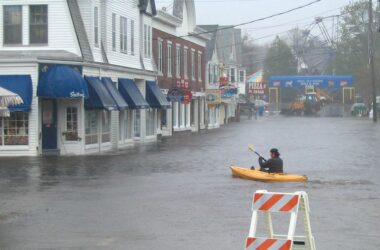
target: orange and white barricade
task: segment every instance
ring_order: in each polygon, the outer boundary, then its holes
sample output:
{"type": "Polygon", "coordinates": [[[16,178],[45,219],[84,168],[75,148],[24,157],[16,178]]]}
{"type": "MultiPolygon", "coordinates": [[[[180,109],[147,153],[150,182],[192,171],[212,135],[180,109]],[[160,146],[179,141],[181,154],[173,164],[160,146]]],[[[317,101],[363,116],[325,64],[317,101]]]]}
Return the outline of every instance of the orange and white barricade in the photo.
{"type": "Polygon", "coordinates": [[[308,197],[306,193],[302,191],[291,193],[282,193],[268,192],[265,190],[260,190],[255,192],[252,202],[252,216],[250,228],[248,236],[246,240],[245,250],[294,250],[301,249],[314,250],[316,249],[314,239],[312,235],[309,214],[309,206],[308,197]],[[287,235],[279,235],[274,233],[272,221],[271,213],[290,213],[290,223],[287,235]],[[257,237],[256,235],[258,218],[258,213],[264,213],[267,230],[267,237],[257,237]],[[294,236],[297,223],[297,219],[299,210],[303,214],[305,235],[301,236],[294,236]]]}

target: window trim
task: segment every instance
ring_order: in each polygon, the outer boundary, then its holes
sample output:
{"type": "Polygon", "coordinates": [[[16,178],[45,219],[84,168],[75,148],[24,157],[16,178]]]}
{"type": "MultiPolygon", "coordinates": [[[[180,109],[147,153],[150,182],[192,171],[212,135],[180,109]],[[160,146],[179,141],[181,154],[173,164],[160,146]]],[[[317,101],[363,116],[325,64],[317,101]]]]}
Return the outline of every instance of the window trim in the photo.
{"type": "Polygon", "coordinates": [[[120,52],[126,54],[128,53],[128,25],[127,27],[128,20],[126,17],[120,16],[120,52]]]}
{"type": "Polygon", "coordinates": [[[161,74],[163,73],[163,40],[160,38],[158,38],[157,41],[158,50],[157,67],[158,72],[161,74]]]}
{"type": "Polygon", "coordinates": [[[94,46],[98,48],[99,48],[100,41],[99,40],[99,8],[100,7],[96,6],[94,8],[93,23],[94,21],[94,46]]]}
{"type": "Polygon", "coordinates": [[[116,35],[117,37],[116,30],[116,24],[117,26],[116,19],[117,17],[115,13],[112,13],[112,39],[111,37],[112,41],[112,50],[115,51],[116,51],[117,44],[116,41],[116,35]]]}
{"type": "Polygon", "coordinates": [[[3,32],[3,46],[10,46],[8,47],[17,46],[22,46],[23,44],[23,40],[24,36],[23,31],[24,28],[23,23],[23,5],[3,5],[2,11],[3,19],[3,28],[2,26],[3,32]],[[20,22],[21,30],[20,28],[21,38],[21,42],[19,43],[6,43],[5,40],[5,8],[8,7],[18,7],[20,8],[21,24],[20,22]]]}

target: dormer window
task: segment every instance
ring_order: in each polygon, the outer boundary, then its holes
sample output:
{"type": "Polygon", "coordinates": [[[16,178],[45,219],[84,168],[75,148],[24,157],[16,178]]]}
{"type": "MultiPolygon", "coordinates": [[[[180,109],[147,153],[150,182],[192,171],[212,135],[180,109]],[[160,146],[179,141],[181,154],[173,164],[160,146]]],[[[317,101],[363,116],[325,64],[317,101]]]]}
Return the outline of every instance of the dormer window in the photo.
{"type": "Polygon", "coordinates": [[[18,45],[22,44],[22,6],[20,5],[14,6],[16,5],[11,5],[13,6],[4,6],[3,9],[3,18],[4,44],[7,45],[18,45]]]}

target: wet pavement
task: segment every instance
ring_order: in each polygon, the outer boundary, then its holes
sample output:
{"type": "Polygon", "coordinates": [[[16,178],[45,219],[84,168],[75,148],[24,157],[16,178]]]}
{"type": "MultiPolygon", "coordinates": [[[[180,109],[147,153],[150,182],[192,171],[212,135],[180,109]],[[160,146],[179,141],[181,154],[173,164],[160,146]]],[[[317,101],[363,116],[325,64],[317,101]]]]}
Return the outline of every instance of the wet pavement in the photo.
{"type": "MultiPolygon", "coordinates": [[[[303,190],[309,193],[312,229],[316,240],[317,249],[380,249],[380,171],[379,159],[380,149],[380,125],[374,125],[371,121],[346,118],[310,118],[294,117],[290,118],[273,116],[229,125],[220,129],[205,132],[191,136],[184,135],[165,139],[160,142],[108,154],[76,157],[25,157],[0,159],[0,249],[129,249],[134,250],[157,249],[207,250],[214,249],[222,250],[243,249],[250,222],[250,200],[254,191],[260,189],[289,192],[303,190]],[[231,177],[229,165],[234,164],[248,166],[257,162],[257,157],[246,149],[248,144],[254,144],[257,150],[265,155],[271,146],[278,147],[284,160],[286,172],[307,174],[311,180],[307,183],[261,183],[231,177]]],[[[279,229],[285,229],[284,225],[278,225],[279,229]]]]}

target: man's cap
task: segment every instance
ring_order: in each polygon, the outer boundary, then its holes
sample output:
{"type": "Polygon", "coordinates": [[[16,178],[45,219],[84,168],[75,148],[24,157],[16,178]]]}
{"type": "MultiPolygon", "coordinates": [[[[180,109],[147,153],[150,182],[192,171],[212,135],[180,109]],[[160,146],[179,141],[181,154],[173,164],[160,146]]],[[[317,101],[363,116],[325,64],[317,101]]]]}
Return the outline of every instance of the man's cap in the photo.
{"type": "Polygon", "coordinates": [[[269,151],[272,153],[280,154],[279,153],[279,152],[277,148],[273,148],[269,151]]]}

